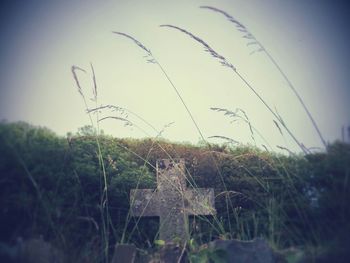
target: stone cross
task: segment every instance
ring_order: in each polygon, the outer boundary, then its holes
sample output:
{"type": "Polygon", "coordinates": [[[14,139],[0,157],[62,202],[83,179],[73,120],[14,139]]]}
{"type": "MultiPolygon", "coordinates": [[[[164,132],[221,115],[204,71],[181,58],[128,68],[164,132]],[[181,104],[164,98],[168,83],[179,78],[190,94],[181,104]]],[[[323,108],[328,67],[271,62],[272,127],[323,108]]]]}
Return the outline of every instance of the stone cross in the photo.
{"type": "Polygon", "coordinates": [[[157,160],[157,189],[134,189],[130,191],[131,209],[131,215],[141,217],[147,216],[151,217],[156,216],[160,216],[160,222],[159,239],[169,243],[178,240],[183,244],[188,237],[188,215],[212,215],[216,213],[214,206],[214,191],[212,188],[208,189],[200,188],[190,189],[186,189],[186,185],[185,164],[184,159],[164,159],[162,160],[157,160]]]}

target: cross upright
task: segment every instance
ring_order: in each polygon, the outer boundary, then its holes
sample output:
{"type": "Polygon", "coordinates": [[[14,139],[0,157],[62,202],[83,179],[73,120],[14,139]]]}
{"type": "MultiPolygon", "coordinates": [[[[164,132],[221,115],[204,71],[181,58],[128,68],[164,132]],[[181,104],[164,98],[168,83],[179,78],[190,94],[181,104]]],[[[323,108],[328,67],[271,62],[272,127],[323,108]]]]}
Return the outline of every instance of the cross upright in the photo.
{"type": "Polygon", "coordinates": [[[186,185],[185,164],[184,159],[163,159],[157,161],[156,170],[157,168],[157,187],[155,190],[151,189],[132,189],[130,193],[131,207],[131,215],[141,217],[148,216],[150,217],[159,216],[160,220],[159,238],[167,243],[178,240],[183,244],[188,237],[188,215],[212,215],[216,213],[214,206],[214,191],[212,188],[206,189],[202,188],[186,189],[186,185]]]}

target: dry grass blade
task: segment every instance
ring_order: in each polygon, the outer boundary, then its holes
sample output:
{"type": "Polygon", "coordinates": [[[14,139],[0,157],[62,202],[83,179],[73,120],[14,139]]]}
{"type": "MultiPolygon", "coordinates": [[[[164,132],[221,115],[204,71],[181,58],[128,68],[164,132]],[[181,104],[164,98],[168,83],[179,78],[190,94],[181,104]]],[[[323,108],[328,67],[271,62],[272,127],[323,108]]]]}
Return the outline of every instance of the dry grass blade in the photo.
{"type": "Polygon", "coordinates": [[[137,45],[145,51],[146,51],[149,56],[152,56],[151,50],[146,47],[139,41],[133,37],[127,34],[122,32],[113,31],[111,32],[125,37],[130,39],[137,45]]]}
{"type": "Polygon", "coordinates": [[[227,196],[231,195],[235,196],[240,195],[245,196],[243,193],[231,190],[229,191],[225,191],[221,192],[214,197],[217,198],[223,195],[227,196]]]}
{"type": "Polygon", "coordinates": [[[134,126],[132,122],[125,118],[114,116],[108,116],[103,118],[102,118],[98,120],[100,122],[107,119],[114,119],[119,120],[125,123],[125,126],[134,126]]]}
{"type": "Polygon", "coordinates": [[[162,133],[156,129],[152,124],[145,119],[139,115],[128,109],[113,105],[102,105],[96,108],[92,108],[87,110],[88,113],[93,113],[100,112],[105,109],[109,109],[114,112],[116,112],[127,119],[129,116],[129,114],[134,116],[138,119],[140,120],[148,126],[157,134],[162,133]]]}
{"type": "Polygon", "coordinates": [[[224,136],[218,135],[214,135],[216,136],[210,136],[207,138],[214,138],[226,140],[227,142],[235,144],[238,144],[239,142],[231,138],[224,136]]]}
{"type": "Polygon", "coordinates": [[[236,71],[236,68],[230,63],[221,55],[219,54],[206,43],[205,41],[186,30],[176,26],[170,25],[160,25],[160,27],[167,27],[175,29],[186,34],[198,42],[203,46],[204,46],[205,51],[211,54],[214,58],[218,59],[221,64],[222,65],[230,68],[235,71],[236,71]]]}
{"type": "Polygon", "coordinates": [[[231,111],[227,109],[215,107],[211,107],[210,109],[214,111],[220,112],[224,112],[225,117],[226,116],[235,117],[237,116],[237,108],[235,111],[231,111]]]}
{"type": "Polygon", "coordinates": [[[252,41],[248,43],[247,42],[247,46],[257,46],[258,48],[252,51],[250,54],[252,54],[256,52],[265,51],[264,47],[261,44],[255,37],[248,29],[247,27],[246,27],[236,19],[232,16],[226,12],[220,9],[214,7],[208,6],[200,6],[200,8],[205,9],[207,9],[221,14],[225,16],[228,20],[234,24],[239,31],[244,33],[243,39],[244,38],[245,38],[252,41]]]}
{"type": "Polygon", "coordinates": [[[248,33],[248,31],[246,27],[233,17],[224,11],[214,7],[208,6],[200,6],[200,8],[204,9],[208,9],[213,11],[216,12],[223,14],[227,19],[236,25],[239,29],[243,30],[248,33]]]}
{"type": "Polygon", "coordinates": [[[91,71],[92,71],[93,85],[93,91],[94,99],[96,102],[97,98],[97,86],[95,73],[94,68],[92,64],[93,63],[90,63],[91,71]]]}
{"type": "Polygon", "coordinates": [[[98,120],[98,122],[99,122],[111,119],[122,121],[124,123],[124,127],[129,127],[133,128],[133,127],[139,130],[143,133],[147,135],[149,137],[151,137],[149,133],[147,132],[142,128],[138,125],[131,121],[125,118],[116,116],[107,116],[98,120]]]}
{"type": "Polygon", "coordinates": [[[283,136],[283,134],[282,130],[277,122],[278,121],[273,120],[273,121],[275,125],[278,129],[281,135],[283,136]]]}
{"type": "Polygon", "coordinates": [[[235,111],[227,110],[229,109],[215,107],[211,107],[210,109],[217,112],[223,112],[225,117],[226,116],[227,116],[231,118],[235,118],[240,119],[246,122],[246,123],[250,123],[250,121],[246,113],[243,109],[239,108],[236,108],[235,111]]]}
{"type": "Polygon", "coordinates": [[[292,151],[285,147],[278,145],[276,145],[276,147],[282,150],[288,151],[287,152],[291,155],[295,155],[292,151]]]}
{"type": "Polygon", "coordinates": [[[85,73],[87,72],[83,69],[77,66],[73,65],[71,68],[71,71],[73,75],[73,77],[76,83],[78,89],[78,93],[79,92],[81,96],[84,96],[82,90],[82,88],[79,81],[77,74],[77,70],[81,71],[85,73]]]}
{"type": "MultiPolygon", "coordinates": [[[[232,119],[231,123],[235,122],[236,121],[243,121],[248,125],[250,132],[251,137],[254,142],[256,143],[255,136],[255,134],[258,134],[261,139],[271,148],[272,148],[268,142],[260,132],[252,125],[248,116],[244,110],[240,108],[237,108],[233,111],[223,108],[215,107],[211,107],[210,109],[217,112],[222,113],[224,113],[224,116],[226,116],[232,119]]],[[[263,145],[264,148],[267,148],[265,147],[267,146],[263,145]]]]}

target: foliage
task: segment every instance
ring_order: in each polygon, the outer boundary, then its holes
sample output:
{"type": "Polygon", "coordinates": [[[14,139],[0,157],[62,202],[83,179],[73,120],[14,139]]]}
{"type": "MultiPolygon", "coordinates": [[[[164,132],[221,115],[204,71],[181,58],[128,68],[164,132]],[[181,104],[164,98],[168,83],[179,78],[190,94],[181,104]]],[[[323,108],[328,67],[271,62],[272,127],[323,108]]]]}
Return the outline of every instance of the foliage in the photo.
{"type": "MultiPolygon", "coordinates": [[[[155,188],[155,163],[158,158],[185,158],[189,177],[189,187],[211,187],[215,189],[217,216],[207,218],[197,217],[190,220],[191,237],[200,245],[214,238],[232,237],[245,240],[263,236],[278,248],[293,246],[332,244],[335,248],[339,242],[350,242],[345,234],[350,228],[350,208],[347,202],[350,198],[349,180],[350,166],[350,144],[336,142],[328,146],[327,151],[303,156],[288,156],[264,151],[248,146],[231,147],[216,145],[205,145],[199,146],[152,139],[117,139],[103,134],[98,137],[104,164],[108,187],[109,207],[110,243],[120,242],[121,236],[125,234],[128,242],[133,242],[142,247],[153,246],[158,226],[157,220],[142,220],[137,223],[128,217],[130,188],[155,188]]],[[[59,137],[46,128],[35,127],[23,122],[0,124],[0,219],[1,242],[6,243],[12,242],[18,237],[29,237],[41,235],[66,250],[74,249],[76,259],[89,258],[94,251],[99,251],[101,245],[100,234],[102,221],[100,210],[102,190],[101,170],[96,143],[96,135],[88,128],[80,129],[78,134],[70,134],[67,138],[59,137]]],[[[202,257],[211,258],[214,262],[217,253],[199,250],[193,255],[199,263],[202,257]]]]}

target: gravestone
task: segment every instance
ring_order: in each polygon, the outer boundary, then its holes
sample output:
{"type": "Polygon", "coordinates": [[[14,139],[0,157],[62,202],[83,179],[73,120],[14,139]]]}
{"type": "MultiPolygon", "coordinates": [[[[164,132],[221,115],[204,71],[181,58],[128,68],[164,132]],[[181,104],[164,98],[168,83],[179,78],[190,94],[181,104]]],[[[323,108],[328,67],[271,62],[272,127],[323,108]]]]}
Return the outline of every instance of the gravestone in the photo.
{"type": "Polygon", "coordinates": [[[165,241],[166,245],[178,240],[183,245],[188,237],[188,215],[212,215],[216,213],[214,206],[214,191],[212,188],[208,189],[201,188],[187,189],[186,184],[185,164],[184,159],[163,159],[157,161],[156,170],[157,168],[157,187],[155,190],[151,189],[134,189],[130,191],[131,209],[131,215],[141,217],[151,217],[158,216],[160,220],[159,239],[165,241]]]}

